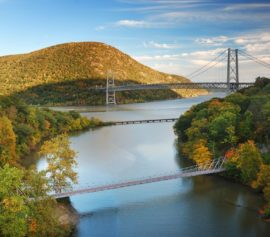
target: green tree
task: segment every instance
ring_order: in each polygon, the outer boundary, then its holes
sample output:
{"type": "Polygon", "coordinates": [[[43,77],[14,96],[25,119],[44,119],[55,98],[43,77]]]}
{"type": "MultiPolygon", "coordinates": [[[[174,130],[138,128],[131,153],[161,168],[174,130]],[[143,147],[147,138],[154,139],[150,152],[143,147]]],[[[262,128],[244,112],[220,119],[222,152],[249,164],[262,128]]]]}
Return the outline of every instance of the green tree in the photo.
{"type": "Polygon", "coordinates": [[[236,131],[235,133],[236,119],[236,114],[235,114],[231,112],[227,111],[214,118],[209,125],[209,131],[211,140],[218,142],[220,144],[235,144],[237,140],[236,131]]]}
{"type": "Polygon", "coordinates": [[[260,153],[255,144],[252,140],[247,142],[239,145],[232,159],[236,162],[238,168],[240,169],[241,173],[241,178],[242,182],[247,184],[251,184],[252,181],[255,180],[258,172],[262,163],[262,159],[260,153]]]}
{"type": "Polygon", "coordinates": [[[42,146],[40,151],[40,155],[47,157],[48,165],[47,172],[49,176],[50,185],[55,192],[60,192],[65,189],[70,188],[72,184],[77,182],[77,174],[74,170],[77,164],[76,159],[75,161],[76,154],[70,147],[70,143],[67,134],[62,134],[57,137],[45,142],[42,146]]]}
{"type": "Polygon", "coordinates": [[[269,144],[270,132],[270,102],[267,103],[263,106],[262,111],[264,117],[265,131],[266,144],[268,145],[269,144]]]}
{"type": "Polygon", "coordinates": [[[253,115],[250,111],[246,111],[243,115],[240,122],[239,121],[238,130],[239,138],[243,143],[252,137],[253,129],[253,115]]]}

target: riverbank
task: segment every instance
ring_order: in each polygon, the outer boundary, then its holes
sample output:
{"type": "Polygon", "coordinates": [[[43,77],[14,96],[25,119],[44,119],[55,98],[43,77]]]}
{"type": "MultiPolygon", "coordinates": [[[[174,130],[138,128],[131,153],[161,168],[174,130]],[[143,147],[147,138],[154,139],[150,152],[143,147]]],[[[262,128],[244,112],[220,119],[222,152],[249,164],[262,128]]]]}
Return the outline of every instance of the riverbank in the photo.
{"type": "Polygon", "coordinates": [[[267,204],[263,218],[269,218],[268,210],[270,205],[270,149],[267,150],[270,133],[270,79],[264,78],[257,78],[255,86],[243,89],[222,99],[216,98],[210,100],[199,104],[189,110],[179,118],[174,127],[177,136],[181,145],[181,150],[184,156],[185,156],[200,166],[218,157],[226,157],[226,161],[225,166],[227,170],[226,175],[230,179],[251,187],[259,192],[262,192],[267,204]],[[259,147],[264,147],[264,153],[259,147]]]}
{"type": "Polygon", "coordinates": [[[65,229],[66,233],[66,236],[72,236],[75,230],[77,225],[79,222],[80,217],[77,211],[73,207],[71,203],[69,198],[63,198],[57,200],[57,207],[55,211],[55,214],[59,222],[63,229],[65,229]]]}

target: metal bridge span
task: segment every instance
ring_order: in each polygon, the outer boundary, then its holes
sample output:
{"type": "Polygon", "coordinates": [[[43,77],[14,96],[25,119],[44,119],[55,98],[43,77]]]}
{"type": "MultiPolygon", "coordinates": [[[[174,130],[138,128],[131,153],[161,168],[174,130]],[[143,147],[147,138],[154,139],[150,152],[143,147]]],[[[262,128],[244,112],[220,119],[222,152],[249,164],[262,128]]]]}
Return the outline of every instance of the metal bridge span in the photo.
{"type": "Polygon", "coordinates": [[[152,123],[159,123],[174,122],[178,120],[178,118],[164,118],[162,119],[153,119],[141,120],[137,120],[121,121],[114,122],[110,123],[113,125],[124,125],[135,124],[152,123]]]}
{"type": "Polygon", "coordinates": [[[51,194],[52,197],[57,198],[63,198],[81,194],[91,193],[104,191],[139,185],[170,180],[181,178],[191,177],[195,176],[211,174],[219,173],[225,171],[225,169],[223,166],[225,158],[217,159],[209,163],[199,166],[197,165],[185,168],[177,172],[171,174],[167,174],[159,176],[146,177],[134,180],[129,180],[127,181],[108,184],[90,187],[79,188],[75,188],[69,191],[65,191],[58,193],[51,194]]]}
{"type": "Polygon", "coordinates": [[[195,89],[226,90],[238,90],[244,88],[249,87],[254,85],[254,83],[247,82],[237,83],[214,82],[213,82],[204,82],[200,83],[169,83],[147,84],[130,84],[108,87],[99,87],[91,88],[91,90],[95,90],[111,92],[129,91],[138,90],[158,90],[163,89],[161,90],[172,89],[195,89]]]}

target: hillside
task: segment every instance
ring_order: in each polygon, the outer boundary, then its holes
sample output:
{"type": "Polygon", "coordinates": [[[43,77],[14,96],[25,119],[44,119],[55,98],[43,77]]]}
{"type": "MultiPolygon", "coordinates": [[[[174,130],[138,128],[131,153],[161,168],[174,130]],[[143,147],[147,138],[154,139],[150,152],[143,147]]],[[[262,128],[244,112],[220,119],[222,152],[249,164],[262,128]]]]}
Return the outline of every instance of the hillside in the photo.
{"type": "MultiPolygon", "coordinates": [[[[110,46],[102,43],[90,42],[83,42],[81,43],[70,43],[58,45],[36,51],[26,54],[15,55],[0,57],[0,90],[2,95],[16,95],[31,103],[36,104],[103,104],[105,99],[104,94],[99,93],[93,94],[89,94],[88,87],[99,85],[105,85],[106,72],[109,69],[114,72],[116,80],[116,84],[121,84],[125,81],[136,83],[144,83],[179,82],[188,82],[186,78],[174,75],[170,75],[156,71],[137,62],[129,56],[110,46]]],[[[148,100],[159,99],[194,96],[203,93],[207,91],[189,90],[178,90],[176,91],[156,91],[124,92],[118,94],[118,102],[123,103],[148,100]]]]}

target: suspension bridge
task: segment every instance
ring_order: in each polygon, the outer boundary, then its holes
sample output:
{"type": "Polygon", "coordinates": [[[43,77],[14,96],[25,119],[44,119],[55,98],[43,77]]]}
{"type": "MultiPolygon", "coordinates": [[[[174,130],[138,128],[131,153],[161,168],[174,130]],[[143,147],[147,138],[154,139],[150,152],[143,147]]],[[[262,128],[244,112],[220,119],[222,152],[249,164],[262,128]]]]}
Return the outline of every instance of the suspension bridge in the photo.
{"type": "Polygon", "coordinates": [[[165,181],[168,180],[191,177],[219,173],[225,171],[224,164],[226,160],[223,158],[219,158],[221,159],[216,159],[211,162],[206,163],[202,165],[196,165],[184,168],[176,172],[166,173],[167,174],[139,178],[135,179],[127,180],[111,183],[102,184],[93,186],[78,187],[74,187],[70,190],[63,190],[58,193],[52,193],[51,196],[55,198],[63,198],[81,194],[100,192],[108,190],[112,190],[122,188],[145,184],[165,181]]]}
{"type": "Polygon", "coordinates": [[[270,64],[260,59],[253,56],[242,50],[234,49],[229,48],[220,53],[212,60],[200,68],[185,77],[191,80],[191,81],[202,76],[216,68],[220,69],[220,75],[216,76],[213,78],[213,81],[184,83],[180,82],[170,83],[146,84],[131,84],[115,85],[115,77],[112,72],[107,74],[107,82],[106,87],[100,87],[90,88],[90,90],[94,90],[103,91],[106,93],[106,104],[116,104],[116,92],[126,91],[143,90],[151,90],[186,89],[196,89],[219,90],[236,91],[254,85],[254,82],[248,82],[240,81],[239,72],[239,56],[243,57],[246,62],[253,62],[263,67],[268,69],[270,73],[270,64]],[[225,66],[221,70],[221,65],[225,66]]]}

